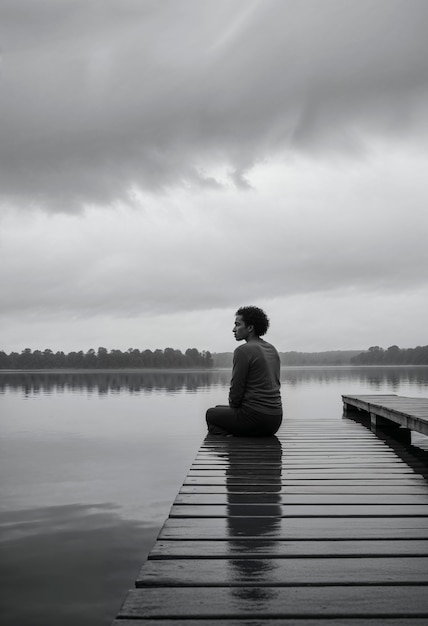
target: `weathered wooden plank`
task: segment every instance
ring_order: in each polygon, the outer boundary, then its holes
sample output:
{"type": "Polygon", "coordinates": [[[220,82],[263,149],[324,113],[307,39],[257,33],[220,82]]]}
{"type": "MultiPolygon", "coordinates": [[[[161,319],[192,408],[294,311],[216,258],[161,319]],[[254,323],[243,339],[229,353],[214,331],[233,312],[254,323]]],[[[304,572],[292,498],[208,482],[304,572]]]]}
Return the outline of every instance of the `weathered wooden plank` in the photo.
{"type": "MultiPolygon", "coordinates": [[[[364,463],[349,463],[343,464],[332,461],[328,463],[304,462],[297,464],[280,464],[272,465],[260,463],[235,463],[232,458],[229,463],[196,464],[191,466],[189,472],[193,474],[204,472],[227,472],[227,476],[233,473],[241,475],[250,472],[257,475],[263,475],[267,473],[281,475],[304,474],[333,473],[337,476],[351,474],[356,472],[365,473],[388,474],[410,474],[415,473],[413,469],[403,462],[395,463],[372,463],[368,460],[364,463]]],[[[425,465],[421,462],[418,464],[422,467],[425,465]]]]}
{"type": "Polygon", "coordinates": [[[246,488],[247,485],[266,486],[271,485],[298,486],[349,486],[353,485],[370,486],[370,485],[382,487],[389,486],[418,487],[422,486],[427,487],[427,484],[423,477],[417,474],[410,474],[405,477],[399,476],[392,476],[371,478],[370,476],[366,476],[357,478],[354,476],[347,478],[338,477],[334,475],[320,478],[286,478],[281,476],[280,479],[273,480],[268,477],[261,478],[255,477],[240,477],[236,479],[224,476],[219,477],[215,476],[201,477],[188,475],[184,481],[184,485],[227,485],[227,487],[235,485],[241,485],[246,488]]]}
{"type": "MultiPolygon", "coordinates": [[[[273,436],[259,437],[239,437],[239,445],[245,446],[257,441],[258,445],[268,446],[275,445],[276,440],[284,438],[288,434],[293,433],[298,435],[305,431],[311,434],[319,432],[326,436],[332,435],[341,436],[346,432],[350,432],[355,433],[356,437],[363,438],[367,437],[367,432],[363,430],[359,430],[353,421],[346,422],[338,428],[338,416],[331,420],[318,419],[318,418],[311,419],[307,418],[296,420],[292,420],[287,416],[283,422],[280,430],[273,436]]],[[[207,435],[202,445],[206,446],[211,445],[216,445],[224,439],[220,436],[207,435]]]]}
{"type": "Polygon", "coordinates": [[[231,455],[227,457],[218,458],[212,457],[211,459],[207,458],[201,460],[197,458],[192,464],[192,467],[197,466],[201,468],[206,468],[211,466],[218,467],[234,465],[235,466],[254,466],[256,464],[262,467],[273,468],[295,468],[316,466],[317,467],[326,465],[330,466],[334,464],[337,468],[352,466],[368,465],[373,466],[400,466],[405,465],[405,460],[399,458],[395,455],[383,455],[379,456],[371,455],[366,452],[366,454],[353,455],[351,454],[346,457],[336,457],[333,453],[323,456],[310,455],[306,457],[294,457],[284,454],[282,459],[272,458],[272,460],[266,457],[262,458],[238,457],[231,455]]]}
{"type": "MultiPolygon", "coordinates": [[[[336,621],[337,626],[426,626],[426,616],[421,618],[405,616],[396,616],[391,618],[380,617],[370,618],[340,618],[340,624],[336,621]]],[[[279,626],[278,619],[245,617],[247,618],[222,618],[221,622],[221,626],[279,626]]],[[[136,626],[140,620],[146,626],[177,626],[178,623],[176,619],[153,619],[142,617],[139,620],[138,617],[134,619],[118,619],[113,621],[111,626],[136,626]]],[[[331,622],[327,624],[325,618],[321,617],[320,619],[315,618],[303,619],[299,619],[297,623],[295,618],[281,618],[280,626],[332,626],[331,622]]],[[[219,620],[215,619],[194,619],[185,626],[219,626],[219,620]]]]}
{"type": "Polygon", "coordinates": [[[285,449],[297,452],[303,452],[307,450],[315,450],[331,449],[339,443],[343,444],[345,449],[359,449],[365,446],[372,450],[379,450],[388,446],[369,429],[365,428],[357,421],[343,421],[348,418],[343,417],[336,423],[336,433],[326,434],[320,429],[316,428],[313,422],[311,430],[303,430],[299,432],[286,432],[282,426],[275,443],[267,447],[256,447],[254,441],[247,444],[242,444],[243,440],[237,437],[217,438],[216,443],[202,444],[198,451],[198,454],[220,453],[231,450],[248,454],[252,446],[256,453],[265,452],[271,454],[285,449]],[[354,427],[359,428],[358,432],[348,431],[342,427],[346,423],[352,423],[354,427]],[[228,440],[225,445],[224,439],[228,440]]]}
{"type": "MultiPolygon", "coordinates": [[[[255,448],[253,443],[253,454],[258,457],[272,456],[285,451],[290,454],[296,455],[323,454],[331,452],[342,455],[348,451],[354,451],[357,453],[363,453],[367,450],[375,454],[379,454],[390,451],[385,442],[379,439],[373,439],[373,433],[371,433],[371,437],[364,441],[359,442],[348,438],[340,441],[341,447],[339,450],[337,441],[329,440],[322,441],[320,446],[320,440],[318,436],[314,441],[308,440],[306,436],[299,442],[295,439],[291,440],[287,439],[279,441],[279,445],[275,448],[263,449],[255,448]]],[[[219,448],[210,447],[206,448],[201,447],[198,452],[198,456],[203,456],[207,457],[219,455],[227,455],[231,450],[235,455],[251,456],[251,447],[244,448],[227,447],[223,446],[219,448]]]]}
{"type": "Polygon", "coordinates": [[[205,460],[214,459],[224,460],[230,457],[238,459],[258,460],[270,462],[274,462],[283,459],[295,460],[313,458],[325,458],[329,456],[333,456],[339,459],[347,459],[355,457],[391,458],[396,458],[394,451],[389,447],[372,446],[364,445],[358,447],[342,446],[342,442],[335,442],[329,445],[317,441],[317,445],[309,446],[302,448],[293,448],[283,445],[281,449],[270,452],[255,450],[252,455],[250,450],[242,451],[230,449],[219,451],[218,450],[196,456],[196,460],[201,459],[205,460]]]}
{"type": "MultiPolygon", "coordinates": [[[[299,442],[295,438],[280,440],[276,448],[255,448],[253,443],[253,448],[254,454],[258,456],[273,456],[284,451],[297,455],[320,454],[327,452],[333,452],[341,454],[345,451],[349,451],[362,452],[366,449],[374,453],[379,453],[390,450],[382,439],[373,440],[374,434],[370,431],[366,431],[371,433],[371,438],[364,441],[356,441],[348,438],[338,441],[330,439],[322,441],[317,437],[313,440],[308,440],[306,436],[299,442]],[[338,442],[344,448],[338,449],[338,442]]],[[[223,446],[219,447],[199,448],[198,455],[205,456],[226,455],[231,451],[237,455],[241,454],[245,456],[251,455],[251,447],[245,448],[228,447],[223,446]]]]}
{"type": "Polygon", "coordinates": [[[339,505],[329,504],[318,505],[314,504],[302,505],[258,504],[196,505],[189,504],[185,505],[172,505],[170,517],[194,518],[199,517],[211,517],[215,518],[240,516],[247,517],[266,517],[270,516],[281,517],[296,517],[300,518],[307,517],[398,517],[428,517],[428,510],[426,505],[411,505],[405,506],[397,505],[363,505],[343,504],[339,505]]]}
{"type": "Polygon", "coordinates": [[[397,458],[393,450],[382,442],[383,446],[379,445],[373,446],[366,444],[359,446],[348,446],[342,442],[332,442],[329,444],[319,441],[311,445],[309,444],[303,447],[295,448],[283,444],[282,447],[272,451],[256,450],[251,455],[251,450],[242,450],[230,449],[214,450],[210,452],[202,452],[201,450],[194,460],[208,460],[212,459],[221,460],[226,460],[230,457],[238,460],[242,459],[263,461],[264,460],[270,463],[280,461],[281,459],[295,461],[312,458],[317,459],[325,458],[332,456],[339,459],[348,460],[355,458],[367,457],[392,459],[397,458]]]}
{"type": "Polygon", "coordinates": [[[367,539],[363,540],[339,540],[321,541],[317,540],[305,541],[263,540],[263,538],[257,538],[240,541],[226,539],[213,541],[209,540],[190,540],[184,541],[174,540],[166,541],[158,540],[149,554],[149,559],[192,558],[257,558],[270,557],[281,558],[318,556],[328,558],[334,556],[338,557],[345,556],[370,557],[381,556],[428,556],[428,540],[413,539],[401,540],[367,539]]]}
{"type": "Polygon", "coordinates": [[[424,411],[428,416],[428,399],[422,398],[414,398],[401,396],[397,396],[393,399],[381,400],[375,398],[369,401],[369,404],[373,406],[383,406],[398,411],[415,408],[421,411],[424,411]]]}
{"type": "MultiPolygon", "coordinates": [[[[282,460],[277,458],[271,460],[265,457],[258,459],[236,457],[232,455],[226,457],[198,460],[196,458],[191,467],[198,466],[202,469],[212,466],[217,468],[233,466],[253,466],[257,465],[268,468],[298,469],[315,465],[316,467],[333,465],[339,468],[343,467],[367,465],[374,466],[386,466],[390,467],[406,465],[405,456],[399,459],[396,455],[389,457],[384,455],[377,457],[366,452],[366,454],[356,455],[348,455],[348,458],[335,457],[333,453],[325,456],[320,456],[310,455],[306,457],[287,457],[286,453],[283,454],[282,460]]],[[[415,455],[412,459],[416,461],[415,455]]]]}
{"type": "MultiPolygon", "coordinates": [[[[304,451],[307,443],[309,449],[317,449],[330,448],[340,442],[347,449],[357,449],[367,445],[369,449],[379,449],[386,447],[384,442],[376,438],[370,430],[364,430],[364,436],[359,436],[352,432],[347,432],[343,431],[340,435],[327,435],[320,430],[311,429],[310,431],[303,431],[300,433],[282,432],[282,436],[277,438],[275,445],[265,446],[259,442],[255,451],[259,453],[263,452],[272,453],[282,448],[299,451],[304,451]]],[[[236,437],[218,437],[215,444],[203,445],[199,448],[200,453],[219,452],[231,449],[238,452],[242,451],[248,453],[255,445],[254,441],[244,446],[241,442],[242,440],[236,437]]]]}
{"type": "Polygon", "coordinates": [[[274,504],[288,507],[292,505],[343,505],[347,504],[360,505],[391,505],[398,506],[419,505],[428,507],[428,492],[423,495],[359,494],[306,494],[262,493],[235,493],[213,494],[193,494],[179,493],[175,500],[174,505],[203,505],[258,504],[274,504]]]}
{"type": "Polygon", "coordinates": [[[375,464],[379,463],[400,464],[404,461],[397,456],[396,452],[390,449],[387,451],[353,450],[345,451],[341,454],[337,454],[332,450],[326,450],[322,453],[309,451],[305,454],[301,453],[297,454],[289,452],[287,449],[283,449],[282,453],[273,455],[263,454],[259,456],[243,454],[237,454],[233,452],[218,454],[220,453],[195,458],[194,464],[212,464],[228,463],[231,461],[241,464],[259,463],[263,465],[282,465],[287,464],[298,465],[302,465],[308,462],[327,462],[333,459],[339,463],[346,464],[365,461],[375,464]]]}
{"type": "Polygon", "coordinates": [[[385,464],[401,464],[404,462],[393,453],[373,453],[368,456],[368,451],[351,454],[337,455],[332,452],[323,455],[319,454],[297,455],[288,454],[285,450],[282,461],[273,456],[271,457],[265,456],[259,457],[227,455],[215,455],[204,457],[197,457],[192,465],[229,464],[231,459],[234,463],[243,464],[259,463],[269,466],[283,466],[287,465],[300,466],[309,462],[316,463],[328,463],[333,461],[338,463],[347,465],[356,463],[385,464]]]}
{"type": "MultiPolygon", "coordinates": [[[[392,419],[403,417],[407,418],[409,420],[414,419],[416,423],[420,422],[420,426],[424,426],[428,416],[415,408],[415,407],[403,405],[399,407],[377,406],[370,403],[369,408],[370,413],[375,413],[375,414],[388,419],[392,419]]],[[[403,424],[406,422],[402,422],[398,419],[397,423],[403,424]]]]}
{"type": "Polygon", "coordinates": [[[371,403],[386,404],[386,403],[393,404],[397,404],[401,401],[398,399],[403,397],[396,394],[357,394],[359,395],[342,394],[342,398],[359,401],[367,403],[371,403]]]}
{"type": "MultiPolygon", "coordinates": [[[[354,455],[347,459],[336,457],[332,454],[324,457],[318,456],[319,457],[312,456],[296,458],[287,458],[284,456],[282,460],[270,461],[267,459],[260,459],[238,458],[231,456],[224,458],[195,460],[191,467],[199,469],[208,469],[212,468],[217,469],[232,467],[252,467],[260,465],[260,468],[273,469],[281,468],[285,470],[291,470],[303,468],[336,467],[340,470],[341,469],[357,468],[362,466],[377,467],[380,469],[392,467],[405,467],[406,461],[402,459],[388,457],[377,458],[367,454],[358,457],[354,455]]],[[[414,456],[412,461],[417,461],[414,456]]]]}
{"type": "MultiPolygon", "coordinates": [[[[401,476],[411,475],[415,473],[413,469],[409,467],[390,468],[383,470],[374,468],[360,467],[352,471],[352,469],[346,470],[342,469],[340,473],[341,477],[346,476],[357,478],[363,478],[372,476],[377,477],[389,478],[394,478],[394,474],[401,476]]],[[[309,478],[314,479],[331,476],[337,477],[338,470],[333,467],[329,468],[315,469],[300,468],[295,470],[282,470],[280,475],[284,478],[309,478]]],[[[232,471],[224,469],[198,470],[190,469],[188,476],[224,476],[229,478],[234,476],[244,478],[248,477],[248,471],[236,469],[232,471]]],[[[267,469],[261,469],[258,473],[253,466],[253,473],[261,478],[272,475],[272,471],[267,469]]]]}
{"type": "Polygon", "coordinates": [[[321,463],[309,462],[298,465],[279,465],[275,466],[247,464],[231,463],[196,464],[191,466],[188,473],[190,476],[199,475],[209,475],[214,472],[218,475],[223,475],[229,478],[234,475],[243,477],[247,476],[258,477],[273,476],[279,478],[284,477],[300,477],[307,478],[309,476],[322,474],[322,478],[330,478],[345,479],[356,474],[368,475],[401,477],[406,478],[413,475],[422,475],[427,466],[422,460],[416,461],[411,465],[403,463],[361,463],[347,464],[335,463],[333,460],[327,463],[321,463]]]}
{"type": "Polygon", "coordinates": [[[372,616],[391,617],[428,617],[428,594],[425,586],[340,586],[310,587],[273,587],[269,589],[256,587],[184,588],[169,588],[167,595],[164,588],[149,588],[130,590],[119,612],[119,617],[128,619],[137,617],[154,618],[194,619],[203,617],[220,619],[233,617],[272,618],[318,617],[332,618],[372,616]]]}
{"type": "MultiPolygon", "coordinates": [[[[259,444],[254,451],[259,454],[274,454],[283,449],[299,452],[314,450],[332,449],[340,443],[345,449],[356,450],[360,449],[365,445],[369,449],[378,450],[388,447],[380,439],[374,439],[375,435],[367,430],[367,436],[364,438],[353,437],[352,433],[339,437],[328,437],[315,433],[314,435],[303,433],[299,438],[290,433],[279,439],[275,447],[271,446],[267,447],[259,444]]],[[[255,444],[245,446],[239,445],[233,445],[233,441],[238,441],[238,438],[231,437],[229,438],[220,438],[232,441],[229,446],[223,442],[217,445],[212,445],[200,448],[200,453],[216,453],[220,454],[227,450],[231,450],[237,453],[249,453],[255,444]]]]}
{"type": "MultiPolygon", "coordinates": [[[[306,442],[314,447],[318,444],[332,445],[334,443],[343,443],[344,446],[359,446],[363,444],[372,445],[381,445],[380,441],[373,438],[368,430],[364,431],[357,432],[350,430],[336,428],[335,432],[328,433],[316,428],[314,422],[309,422],[313,427],[309,430],[302,430],[298,432],[289,432],[283,431],[282,436],[278,438],[280,445],[290,447],[303,448],[306,442]]],[[[236,446],[236,449],[244,449],[244,446],[236,446]]],[[[275,448],[271,446],[264,449],[271,450],[275,448]]],[[[211,447],[220,448],[222,444],[211,447]]],[[[232,442],[238,438],[231,437],[232,442]]]]}
{"type": "Polygon", "coordinates": [[[279,439],[276,447],[264,448],[255,447],[255,443],[248,447],[226,446],[211,446],[207,447],[201,446],[196,454],[201,455],[227,454],[231,450],[237,454],[250,455],[252,446],[255,455],[259,456],[264,455],[273,455],[282,450],[287,450],[291,453],[299,454],[318,453],[334,450],[338,453],[342,453],[345,450],[350,450],[361,451],[365,449],[375,452],[388,451],[388,447],[383,440],[376,438],[372,432],[367,430],[368,435],[366,439],[360,440],[351,434],[337,441],[331,438],[321,440],[317,435],[312,439],[305,433],[300,439],[291,434],[279,439]],[[337,447],[338,442],[344,446],[342,450],[337,447]]]}
{"type": "Polygon", "coordinates": [[[274,453],[283,447],[289,449],[304,450],[307,444],[309,448],[320,449],[325,446],[330,448],[335,444],[341,443],[347,448],[358,448],[366,444],[370,448],[382,448],[385,444],[374,436],[369,430],[364,431],[364,435],[358,436],[351,432],[337,432],[329,435],[320,430],[311,429],[310,431],[303,431],[299,434],[283,432],[281,437],[277,439],[275,445],[266,446],[261,441],[255,444],[254,439],[245,444],[237,437],[217,437],[215,443],[201,446],[200,451],[215,451],[220,453],[224,450],[242,451],[247,452],[256,446],[256,452],[274,453]]]}
{"type": "MultiPolygon", "coordinates": [[[[378,443],[368,442],[363,442],[358,445],[352,445],[348,444],[344,441],[328,441],[322,442],[318,441],[303,443],[298,446],[283,442],[281,447],[274,450],[267,450],[255,449],[253,453],[253,458],[276,458],[281,455],[293,457],[324,456],[330,454],[336,454],[342,458],[348,454],[362,455],[368,452],[374,455],[381,456],[384,452],[391,456],[391,449],[379,438],[378,443]]],[[[228,448],[221,448],[223,449],[200,450],[198,457],[203,458],[222,458],[231,455],[235,457],[251,457],[251,448],[243,450],[228,448]]]]}
{"type": "Polygon", "coordinates": [[[371,406],[380,406],[388,408],[392,411],[399,413],[403,412],[411,411],[412,416],[417,412],[424,416],[428,415],[428,404],[418,404],[415,402],[407,402],[403,400],[395,404],[395,403],[384,403],[377,405],[375,403],[371,403],[371,406]]]}
{"type": "Polygon", "coordinates": [[[426,518],[419,517],[365,518],[316,518],[290,518],[258,518],[233,518],[233,522],[224,518],[195,518],[191,519],[171,518],[167,519],[159,534],[159,539],[197,540],[202,539],[218,540],[227,538],[232,541],[251,537],[269,540],[288,540],[313,539],[322,540],[331,539],[335,540],[344,539],[402,539],[413,538],[428,539],[428,526],[426,518]]]}
{"type": "Polygon", "coordinates": [[[272,558],[238,559],[211,559],[208,567],[205,559],[149,560],[143,566],[136,580],[136,587],[151,586],[165,586],[169,587],[182,586],[204,587],[211,586],[248,586],[271,587],[297,585],[350,585],[401,584],[406,585],[410,583],[428,585],[428,557],[392,557],[388,558],[378,557],[367,557],[361,558],[349,557],[331,558],[300,558],[278,559],[272,558]]]}
{"type": "Polygon", "coordinates": [[[290,485],[286,483],[257,485],[249,484],[242,485],[241,483],[212,485],[196,484],[183,484],[180,490],[181,494],[249,494],[253,493],[261,495],[274,493],[289,496],[309,497],[330,495],[334,498],[342,496],[365,495],[375,498],[380,503],[391,495],[395,497],[404,496],[406,500],[410,497],[417,496],[427,497],[428,491],[428,485],[422,484],[413,485],[387,484],[383,483],[365,484],[349,482],[351,484],[335,484],[333,480],[319,485],[310,484],[290,485]]]}

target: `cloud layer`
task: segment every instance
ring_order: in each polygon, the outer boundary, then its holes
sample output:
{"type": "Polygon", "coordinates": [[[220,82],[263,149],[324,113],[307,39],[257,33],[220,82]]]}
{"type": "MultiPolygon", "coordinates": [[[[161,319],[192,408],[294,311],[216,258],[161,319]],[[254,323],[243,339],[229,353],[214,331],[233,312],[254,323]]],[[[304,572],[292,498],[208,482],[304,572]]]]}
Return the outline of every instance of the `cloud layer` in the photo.
{"type": "Polygon", "coordinates": [[[388,162],[372,160],[358,172],[342,164],[340,177],[334,168],[308,171],[303,164],[293,171],[294,183],[283,182],[279,173],[264,180],[262,171],[256,184],[258,192],[244,194],[234,191],[219,206],[216,192],[183,192],[146,200],[149,208],[139,210],[123,207],[109,213],[96,208],[84,216],[68,217],[37,214],[23,225],[19,217],[4,221],[3,253],[15,260],[13,267],[3,265],[0,271],[5,287],[3,312],[15,313],[22,308],[45,312],[57,306],[78,316],[106,310],[121,315],[167,313],[173,307],[175,312],[228,306],[256,294],[258,298],[286,297],[317,292],[356,292],[360,289],[381,293],[426,286],[428,216],[425,210],[428,192],[416,187],[423,176],[423,164],[417,159],[403,172],[401,161],[390,156],[388,162]]]}
{"type": "Polygon", "coordinates": [[[71,350],[100,345],[125,349],[131,346],[231,349],[231,317],[238,306],[251,303],[266,307],[272,319],[272,337],[280,349],[319,350],[399,343],[403,348],[426,342],[428,191],[426,182],[428,126],[428,3],[424,0],[220,0],[214,3],[197,0],[61,0],[0,0],[2,53],[0,112],[0,349],[50,348],[71,350]]]}
{"type": "Polygon", "coordinates": [[[373,136],[427,142],[428,46],[425,29],[428,17],[428,3],[416,0],[325,0],[320,7],[310,0],[220,1],[212,4],[191,0],[161,2],[134,0],[104,3],[76,0],[35,2],[3,0],[0,9],[3,26],[3,58],[1,115],[0,184],[2,200],[26,208],[38,206],[55,211],[79,210],[83,205],[104,205],[131,198],[134,189],[157,190],[169,187],[197,186],[222,189],[225,183],[216,176],[217,168],[226,168],[228,180],[241,189],[247,186],[246,172],[265,159],[283,153],[365,153],[373,136]]]}

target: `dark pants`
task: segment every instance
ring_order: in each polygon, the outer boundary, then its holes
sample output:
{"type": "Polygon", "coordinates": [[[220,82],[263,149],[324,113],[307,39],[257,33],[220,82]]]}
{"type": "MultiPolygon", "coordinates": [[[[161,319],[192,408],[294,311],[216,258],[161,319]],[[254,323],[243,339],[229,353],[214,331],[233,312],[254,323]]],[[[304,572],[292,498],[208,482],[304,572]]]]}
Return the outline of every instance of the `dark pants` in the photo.
{"type": "Polygon", "coordinates": [[[209,433],[221,435],[252,436],[270,436],[276,433],[280,426],[282,421],[282,415],[272,415],[259,413],[238,408],[232,408],[228,406],[219,405],[209,409],[206,414],[206,419],[209,433]]]}

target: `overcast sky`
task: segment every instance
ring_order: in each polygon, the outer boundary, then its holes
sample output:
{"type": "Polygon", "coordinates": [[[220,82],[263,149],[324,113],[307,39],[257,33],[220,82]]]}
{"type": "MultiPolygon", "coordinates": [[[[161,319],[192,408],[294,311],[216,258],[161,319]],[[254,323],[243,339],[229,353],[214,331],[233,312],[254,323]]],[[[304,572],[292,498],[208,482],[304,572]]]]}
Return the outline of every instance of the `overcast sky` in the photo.
{"type": "Polygon", "coordinates": [[[25,348],[63,350],[193,347],[219,352],[236,348],[231,331],[236,308],[251,303],[265,308],[272,322],[267,338],[281,350],[365,349],[372,345],[410,347],[427,344],[428,276],[428,1],[419,0],[0,0],[0,349],[8,352],[25,348]]]}

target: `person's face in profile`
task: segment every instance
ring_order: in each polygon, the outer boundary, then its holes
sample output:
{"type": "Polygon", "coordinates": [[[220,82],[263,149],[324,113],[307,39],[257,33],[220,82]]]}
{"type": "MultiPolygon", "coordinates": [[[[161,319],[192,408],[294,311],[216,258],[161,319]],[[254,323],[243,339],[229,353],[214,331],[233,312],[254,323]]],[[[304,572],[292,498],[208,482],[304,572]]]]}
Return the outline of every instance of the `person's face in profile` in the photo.
{"type": "Polygon", "coordinates": [[[236,341],[247,340],[250,334],[252,327],[250,326],[247,327],[241,315],[237,315],[235,319],[235,325],[234,323],[233,333],[235,337],[236,341]]]}

